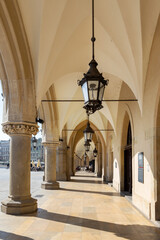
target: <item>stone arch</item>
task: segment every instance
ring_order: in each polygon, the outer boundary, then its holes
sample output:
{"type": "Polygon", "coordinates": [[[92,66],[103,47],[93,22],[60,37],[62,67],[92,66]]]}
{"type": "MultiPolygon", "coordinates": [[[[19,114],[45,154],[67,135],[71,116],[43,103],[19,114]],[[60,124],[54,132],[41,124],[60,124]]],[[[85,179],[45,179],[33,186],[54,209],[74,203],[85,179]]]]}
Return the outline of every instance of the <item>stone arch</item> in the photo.
{"type": "MultiPolygon", "coordinates": [[[[54,142],[58,142],[59,140],[59,134],[58,119],[58,115],[56,103],[52,102],[42,102],[39,108],[39,117],[43,119],[44,121],[42,134],[43,142],[53,141],[54,142]]],[[[50,100],[54,99],[55,93],[54,89],[54,85],[51,85],[47,92],[46,93],[45,98],[46,100],[50,100]]]]}
{"type": "Polygon", "coordinates": [[[29,48],[24,28],[23,23],[17,1],[0,1],[0,14],[1,18],[0,25],[1,36],[0,47],[0,77],[2,81],[2,85],[4,97],[4,122],[21,122],[25,121],[28,122],[35,123],[36,114],[35,93],[34,75],[33,70],[31,57],[29,48]]]}
{"type": "MultiPolygon", "coordinates": [[[[85,129],[87,122],[87,120],[84,121],[77,125],[70,137],[69,141],[69,145],[71,149],[70,162],[70,166],[72,167],[72,171],[69,172],[73,172],[74,165],[73,167],[74,151],[76,146],[79,141],[79,140],[83,138],[83,130],[85,129]],[[77,132],[79,132],[78,136],[77,133],[77,132]]],[[[103,137],[100,131],[98,131],[98,129],[91,121],[90,124],[92,128],[96,133],[95,135],[94,133],[93,141],[96,146],[96,143],[98,148],[98,141],[100,145],[99,147],[101,152],[100,154],[99,152],[100,160],[99,165],[100,163],[99,169],[100,167],[102,171],[102,163],[104,162],[105,154],[105,142],[103,137]]],[[[103,174],[101,173],[101,171],[99,175],[103,174]]]]}

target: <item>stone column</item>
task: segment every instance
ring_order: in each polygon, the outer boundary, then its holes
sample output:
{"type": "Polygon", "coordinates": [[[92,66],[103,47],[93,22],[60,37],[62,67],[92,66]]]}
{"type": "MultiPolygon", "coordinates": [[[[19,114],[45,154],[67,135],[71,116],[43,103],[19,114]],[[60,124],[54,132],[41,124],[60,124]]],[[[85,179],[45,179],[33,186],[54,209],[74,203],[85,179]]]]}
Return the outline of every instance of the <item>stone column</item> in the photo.
{"type": "Polygon", "coordinates": [[[73,154],[72,159],[72,175],[70,176],[75,176],[75,156],[73,154]]]}
{"type": "Polygon", "coordinates": [[[55,142],[50,142],[52,143],[47,142],[49,143],[43,143],[45,150],[45,180],[41,185],[42,188],[45,189],[51,189],[49,190],[55,189],[59,189],[59,184],[60,183],[56,182],[56,150],[59,143],[55,142]]]}
{"type": "Polygon", "coordinates": [[[95,158],[95,174],[99,173],[98,172],[98,161],[96,156],[95,158]]]}
{"type": "Polygon", "coordinates": [[[103,170],[103,181],[106,182],[107,180],[107,157],[106,150],[104,150],[104,152],[102,156],[103,168],[102,172],[103,170]]]}
{"type": "Polygon", "coordinates": [[[98,162],[98,170],[97,177],[102,177],[102,155],[100,142],[98,142],[98,154],[97,158],[98,162]]]}
{"type": "Polygon", "coordinates": [[[36,211],[37,207],[37,200],[32,198],[30,192],[30,166],[31,144],[31,138],[32,134],[36,134],[38,130],[38,126],[33,124],[23,122],[21,123],[8,123],[2,124],[3,128],[3,131],[11,137],[10,146],[10,183],[9,194],[8,199],[3,201],[1,207],[1,211],[8,214],[19,214],[30,213],[36,211]]]}
{"type": "Polygon", "coordinates": [[[66,173],[67,181],[70,181],[71,172],[70,168],[71,162],[71,158],[70,154],[71,156],[70,150],[68,147],[67,152],[67,160],[66,165],[67,163],[66,170],[67,172],[66,173]]]}
{"type": "Polygon", "coordinates": [[[63,143],[57,147],[57,151],[56,166],[57,171],[56,172],[56,178],[57,180],[66,181],[67,179],[66,169],[67,153],[67,148],[66,144],[63,144],[63,143]]]}

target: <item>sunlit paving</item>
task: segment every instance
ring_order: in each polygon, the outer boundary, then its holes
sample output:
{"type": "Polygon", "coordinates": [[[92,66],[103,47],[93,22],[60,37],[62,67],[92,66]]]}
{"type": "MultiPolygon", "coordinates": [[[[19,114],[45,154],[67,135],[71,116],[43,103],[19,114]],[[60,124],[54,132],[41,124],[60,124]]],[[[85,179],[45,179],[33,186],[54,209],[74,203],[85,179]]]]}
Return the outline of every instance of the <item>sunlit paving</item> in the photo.
{"type": "MultiPolygon", "coordinates": [[[[33,182],[31,192],[33,197],[38,199],[38,209],[36,213],[19,216],[7,215],[3,213],[0,213],[0,239],[13,240],[28,240],[32,239],[36,240],[61,239],[67,240],[74,239],[81,239],[85,240],[92,239],[100,239],[120,240],[124,239],[133,240],[160,240],[160,230],[157,228],[133,207],[127,200],[108,185],[103,183],[101,178],[97,178],[93,173],[87,173],[83,171],[78,173],[68,182],[60,181],[60,189],[55,191],[49,190],[46,191],[40,188],[43,172],[34,172],[31,174],[33,182]]],[[[4,176],[3,185],[6,185],[8,178],[8,170],[5,171],[0,168],[0,173],[1,177],[4,176]]],[[[5,188],[1,192],[1,201],[5,197],[6,193],[5,188]]]]}

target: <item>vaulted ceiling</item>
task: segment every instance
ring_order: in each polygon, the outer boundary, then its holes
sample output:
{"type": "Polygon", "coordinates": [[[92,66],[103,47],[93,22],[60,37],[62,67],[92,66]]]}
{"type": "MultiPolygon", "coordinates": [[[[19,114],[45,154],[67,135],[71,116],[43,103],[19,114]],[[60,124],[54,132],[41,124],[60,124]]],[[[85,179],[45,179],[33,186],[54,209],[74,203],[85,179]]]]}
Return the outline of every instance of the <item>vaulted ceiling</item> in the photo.
{"type": "MultiPolygon", "coordinates": [[[[91,0],[18,0],[19,5],[30,48],[33,64],[35,79],[37,105],[39,108],[42,99],[46,99],[46,94],[52,86],[53,90],[50,99],[83,99],[81,89],[77,84],[77,80],[82,78],[84,72],[88,71],[88,64],[91,59],[91,0]]],[[[99,72],[102,72],[104,77],[110,80],[108,85],[105,90],[104,99],[133,98],[137,98],[139,106],[142,109],[145,83],[152,45],[160,12],[160,0],[136,0],[132,1],[126,0],[95,0],[95,33],[96,37],[95,50],[96,59],[98,63],[99,72]],[[126,96],[122,95],[122,88],[126,89],[126,96]]],[[[74,128],[77,124],[86,119],[83,103],[57,103],[57,117],[59,132],[61,132],[65,124],[69,127],[74,128]]],[[[100,128],[106,128],[108,125],[108,119],[114,130],[117,121],[118,103],[103,103],[104,108],[100,111],[91,116],[91,121],[100,128]]]]}

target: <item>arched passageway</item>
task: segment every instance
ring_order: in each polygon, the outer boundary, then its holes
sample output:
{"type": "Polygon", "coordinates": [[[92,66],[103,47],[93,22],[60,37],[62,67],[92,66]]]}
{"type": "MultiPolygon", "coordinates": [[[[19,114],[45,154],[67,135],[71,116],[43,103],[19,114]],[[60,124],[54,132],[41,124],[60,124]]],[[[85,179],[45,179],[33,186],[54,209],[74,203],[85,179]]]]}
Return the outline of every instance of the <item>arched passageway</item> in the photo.
{"type": "MultiPolygon", "coordinates": [[[[81,166],[84,166],[84,158],[85,154],[84,141],[84,137],[83,132],[86,127],[87,120],[86,122],[86,120],[77,125],[76,127],[72,133],[69,140],[69,145],[71,146],[71,150],[70,155],[71,153],[70,162],[70,167],[73,169],[70,169],[70,173],[73,173],[70,175],[74,175],[75,173],[76,168],[79,167],[76,165],[80,162],[81,162],[81,166]]],[[[104,140],[102,135],[97,127],[91,122],[90,123],[90,124],[94,131],[95,131],[93,135],[93,140],[91,143],[91,145],[89,151],[85,153],[87,154],[85,163],[86,163],[87,168],[89,168],[89,162],[93,160],[94,159],[94,169],[97,176],[102,177],[102,167],[104,170],[104,165],[105,159],[104,161],[105,156],[104,151],[104,140]],[[94,158],[93,153],[95,146],[98,151],[98,153],[96,157],[94,158]]]]}
{"type": "MultiPolygon", "coordinates": [[[[91,46],[90,42],[91,12],[91,0],[63,0],[59,1],[31,0],[0,0],[0,76],[2,83],[4,97],[3,130],[11,136],[11,158],[9,199],[2,202],[2,211],[9,213],[25,213],[37,210],[36,200],[31,198],[30,187],[30,137],[39,130],[36,122],[38,117],[43,119],[43,143],[45,151],[45,175],[43,180],[42,187],[54,190],[61,185],[55,180],[62,181],[70,180],[70,176],[74,175],[76,166],[74,159],[76,148],[83,136],[83,131],[86,121],[86,115],[83,105],[81,88],[77,84],[77,80],[82,78],[88,68],[91,46]],[[80,128],[82,133],[76,133],[80,128]],[[58,140],[62,138],[63,144],[58,140]]],[[[125,191],[132,194],[132,203],[149,218],[153,220],[160,219],[160,198],[159,129],[160,125],[159,106],[155,113],[156,97],[159,91],[160,61],[160,1],[156,0],[119,1],[102,0],[96,1],[95,26],[97,34],[96,49],[96,58],[100,72],[102,72],[105,79],[109,79],[109,83],[106,88],[104,94],[103,108],[91,115],[90,120],[96,133],[93,142],[99,152],[95,164],[95,169],[99,177],[108,182],[113,180],[113,186],[118,192],[125,191]],[[144,161],[144,182],[138,181],[138,155],[143,151],[144,161]]]]}

